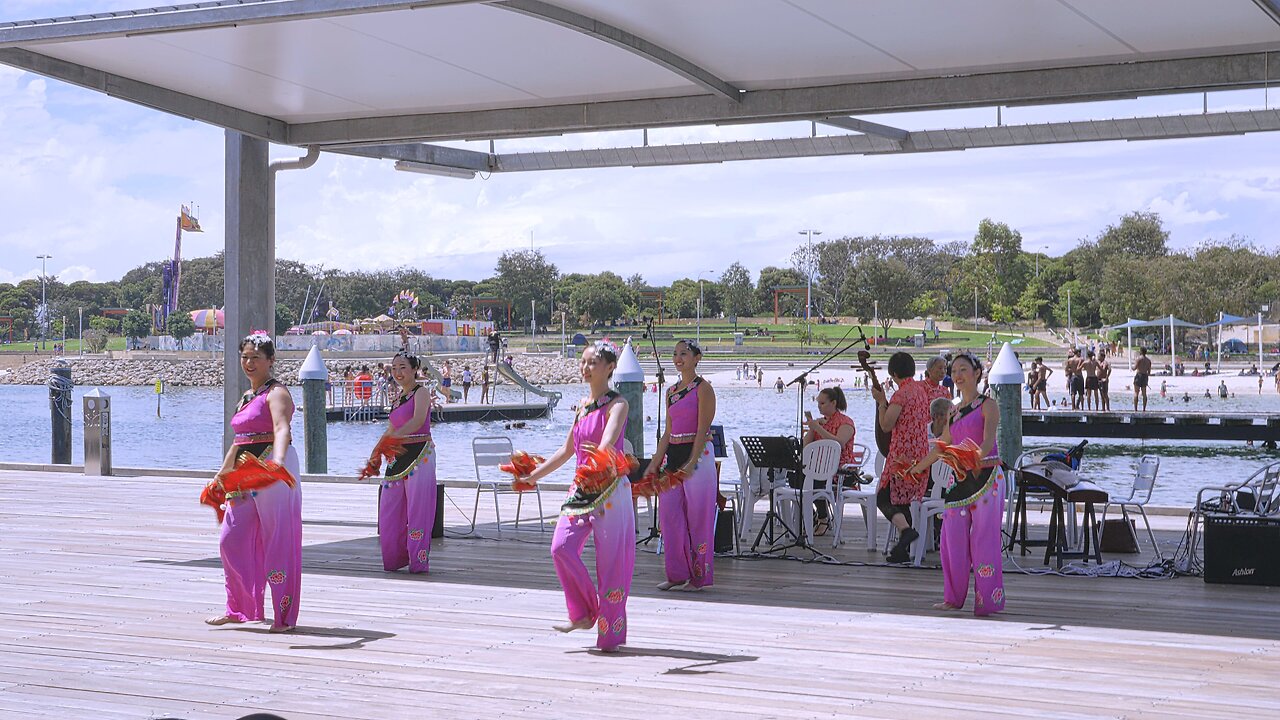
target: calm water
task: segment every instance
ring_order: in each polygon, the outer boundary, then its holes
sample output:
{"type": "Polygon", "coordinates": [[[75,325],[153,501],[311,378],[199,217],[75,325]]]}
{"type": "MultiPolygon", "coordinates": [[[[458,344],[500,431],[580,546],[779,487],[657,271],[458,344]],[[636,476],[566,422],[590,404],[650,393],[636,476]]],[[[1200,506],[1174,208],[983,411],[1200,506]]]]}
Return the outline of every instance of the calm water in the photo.
{"type": "MultiPolygon", "coordinates": [[[[212,470],[219,466],[222,416],[220,388],[171,388],[163,395],[160,419],[156,417],[155,395],[150,387],[106,387],[113,400],[113,464],[122,467],[166,467],[212,470]]],[[[1248,476],[1260,465],[1280,458],[1280,452],[1245,447],[1242,443],[1184,442],[1096,441],[1089,446],[1084,467],[1086,477],[1113,492],[1127,488],[1136,459],[1147,452],[1161,456],[1162,466],[1154,497],[1155,504],[1190,506],[1199,487],[1248,476]]],[[[470,438],[482,435],[510,435],[516,448],[545,454],[554,450],[566,436],[572,418],[570,406],[585,393],[585,385],[558,386],[565,398],[551,418],[529,422],[524,429],[506,429],[502,423],[445,423],[432,428],[440,452],[438,466],[441,477],[462,479],[475,477],[470,455],[470,438]]],[[[0,462],[50,462],[50,423],[46,388],[35,386],[0,386],[0,403],[5,409],[3,438],[0,442],[0,462]]],[[[770,389],[720,387],[718,419],[729,436],[796,434],[797,398],[794,388],[781,395],[770,389]]],[[[330,423],[329,428],[329,464],[331,474],[355,474],[383,429],[383,423],[330,423]]],[[[1246,395],[1227,401],[1199,398],[1167,404],[1171,409],[1228,409],[1238,412],[1280,412],[1280,398],[1271,393],[1262,396],[1246,395]]],[[[859,427],[859,438],[869,444],[873,403],[865,392],[851,390],[849,413],[859,427]]],[[[77,386],[73,406],[73,462],[83,462],[82,395],[91,388],[77,386]]],[[[656,394],[647,393],[645,414],[653,416],[656,394]]],[[[647,422],[646,441],[651,449],[656,424],[647,422]]],[[[731,452],[723,472],[738,472],[731,452]]],[[[301,442],[301,413],[295,417],[295,437],[301,442]]],[[[812,388],[805,396],[806,407],[815,411],[812,388]]],[[[1030,438],[1028,445],[1053,442],[1047,438],[1030,438]]],[[[1166,404],[1152,397],[1153,410],[1166,404]]],[[[516,393],[499,401],[515,401],[516,393]]],[[[300,399],[300,389],[294,388],[295,398],[300,399]]],[[[567,480],[567,469],[559,473],[567,480]]]]}

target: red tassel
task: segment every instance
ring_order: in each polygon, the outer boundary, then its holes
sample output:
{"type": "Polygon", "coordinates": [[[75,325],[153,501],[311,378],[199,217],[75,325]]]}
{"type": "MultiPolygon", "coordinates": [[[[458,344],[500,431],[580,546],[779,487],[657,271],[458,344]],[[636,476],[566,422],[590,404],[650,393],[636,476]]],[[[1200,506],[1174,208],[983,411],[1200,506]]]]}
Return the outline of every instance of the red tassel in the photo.
{"type": "Polygon", "coordinates": [[[499,470],[513,475],[512,489],[517,492],[526,492],[532,490],[536,487],[536,482],[530,481],[526,478],[540,465],[546,461],[542,456],[530,454],[524,450],[512,452],[512,462],[499,465],[499,470]]]}
{"type": "Polygon", "coordinates": [[[632,497],[655,497],[682,484],[691,476],[687,473],[679,469],[674,471],[653,473],[648,473],[638,482],[632,485],[632,497]]]}
{"type": "Polygon", "coordinates": [[[596,447],[587,451],[586,457],[575,472],[575,483],[583,492],[591,493],[604,491],[618,477],[628,475],[640,466],[635,456],[625,454],[613,447],[600,448],[596,447]]]}
{"type": "Polygon", "coordinates": [[[234,492],[249,492],[267,487],[276,482],[281,481],[292,487],[296,482],[292,475],[281,465],[272,461],[263,462],[253,455],[246,455],[238,461],[235,468],[207,485],[201,493],[200,502],[214,508],[220,524],[225,514],[222,507],[225,503],[227,495],[234,492]]]}
{"type": "Polygon", "coordinates": [[[981,464],[981,449],[972,439],[968,438],[958,445],[944,445],[941,440],[935,440],[940,452],[940,459],[954,470],[958,476],[962,477],[978,469],[981,464]]]}
{"type": "Polygon", "coordinates": [[[380,474],[382,465],[384,461],[390,466],[404,452],[405,446],[404,441],[400,438],[387,435],[382,437],[376,445],[369,460],[359,473],[358,479],[363,480],[370,477],[375,477],[380,474]]]}

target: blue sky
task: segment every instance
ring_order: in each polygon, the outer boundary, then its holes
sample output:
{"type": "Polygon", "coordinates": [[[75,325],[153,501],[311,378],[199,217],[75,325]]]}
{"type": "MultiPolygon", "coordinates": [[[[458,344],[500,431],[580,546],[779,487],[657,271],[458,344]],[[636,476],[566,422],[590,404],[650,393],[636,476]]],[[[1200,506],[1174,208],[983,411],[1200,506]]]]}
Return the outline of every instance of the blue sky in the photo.
{"type": "MultiPolygon", "coordinates": [[[[1131,210],[1152,210],[1164,217],[1174,248],[1189,248],[1206,239],[1241,235],[1264,247],[1277,247],[1273,228],[1280,227],[1280,181],[1273,171],[1280,135],[1257,134],[1213,139],[1014,148],[905,156],[815,158],[667,168],[628,168],[500,175],[466,181],[394,172],[391,163],[327,156],[307,171],[281,173],[278,196],[278,256],[336,268],[370,270],[410,264],[440,277],[479,279],[491,274],[495,259],[506,249],[538,247],[565,272],[639,272],[656,284],[723,268],[736,259],[755,272],[767,265],[785,265],[804,228],[821,229],[825,236],[918,233],[941,241],[970,239],[984,216],[1003,221],[1023,232],[1025,250],[1061,254],[1131,210]]],[[[175,218],[180,202],[197,203],[206,233],[184,237],[184,256],[208,255],[222,246],[223,132],[0,65],[0,259],[0,283],[39,275],[38,253],[52,254],[48,271],[66,280],[112,280],[138,264],[171,254],[175,218]]],[[[1006,124],[1201,111],[1200,95],[1070,106],[1004,109],[1006,124]]],[[[808,123],[673,129],[650,132],[651,143],[807,135],[808,123]]],[[[0,21],[119,9],[123,0],[3,0],[0,21]]],[[[868,118],[913,129],[995,124],[995,109],[868,118]]],[[[499,142],[499,152],[640,143],[638,132],[499,142]]],[[[1209,110],[1261,108],[1267,100],[1261,90],[1210,94],[1209,110]]],[[[272,158],[297,156],[300,150],[279,146],[272,158]]]]}

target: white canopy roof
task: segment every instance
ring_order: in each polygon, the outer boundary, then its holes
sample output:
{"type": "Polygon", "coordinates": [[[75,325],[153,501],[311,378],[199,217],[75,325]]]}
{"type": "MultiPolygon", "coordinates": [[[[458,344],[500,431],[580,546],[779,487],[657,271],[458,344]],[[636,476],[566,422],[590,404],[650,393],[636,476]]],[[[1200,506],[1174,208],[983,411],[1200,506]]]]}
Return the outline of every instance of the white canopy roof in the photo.
{"type": "Polygon", "coordinates": [[[1262,85],[1280,64],[1280,3],[1275,0],[971,0],[962,3],[924,0],[644,0],[506,0],[227,0],[128,12],[0,24],[0,62],[284,144],[315,145],[499,137],[688,124],[822,118],[852,114],[972,106],[1085,100],[1262,85]]]}

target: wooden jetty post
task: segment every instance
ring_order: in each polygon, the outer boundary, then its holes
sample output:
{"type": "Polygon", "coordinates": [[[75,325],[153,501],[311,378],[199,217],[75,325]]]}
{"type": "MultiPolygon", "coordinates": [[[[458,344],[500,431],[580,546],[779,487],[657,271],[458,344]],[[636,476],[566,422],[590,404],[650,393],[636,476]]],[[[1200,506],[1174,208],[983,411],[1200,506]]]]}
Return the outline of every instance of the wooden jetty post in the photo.
{"type": "Polygon", "coordinates": [[[299,377],[303,383],[305,464],[306,472],[312,474],[327,474],[327,415],[325,385],[328,377],[328,371],[322,359],[318,346],[313,344],[299,371],[299,377]]]}

